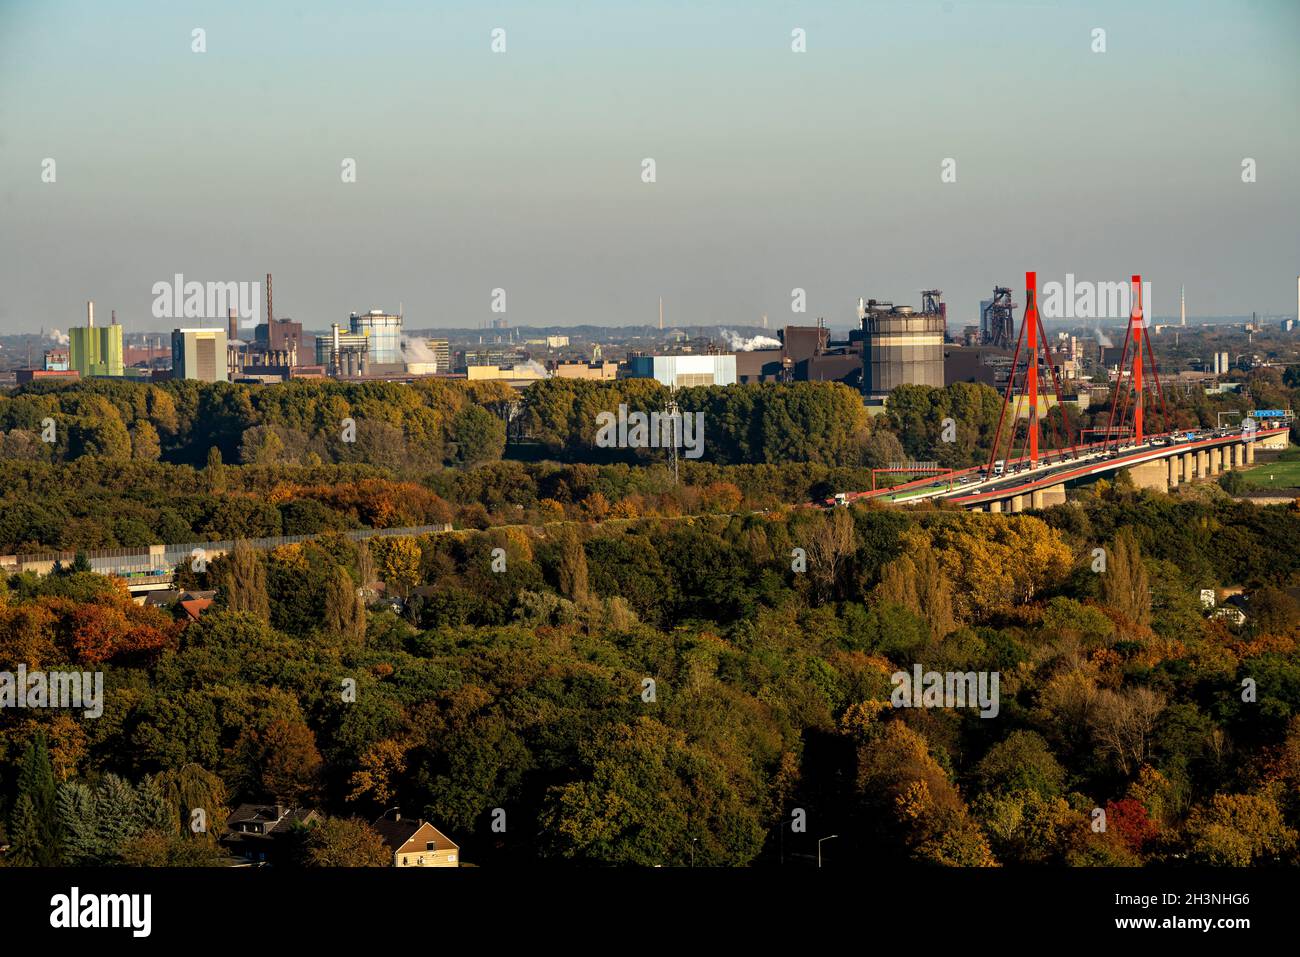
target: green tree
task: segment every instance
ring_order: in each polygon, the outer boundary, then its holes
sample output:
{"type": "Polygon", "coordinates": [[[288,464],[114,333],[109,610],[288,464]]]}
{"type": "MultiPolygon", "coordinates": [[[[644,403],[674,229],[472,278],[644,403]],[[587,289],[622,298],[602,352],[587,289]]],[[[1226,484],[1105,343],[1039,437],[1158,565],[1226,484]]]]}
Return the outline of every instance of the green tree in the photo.
{"type": "Polygon", "coordinates": [[[225,491],[226,485],[226,476],[220,449],[214,446],[209,448],[204,475],[208,491],[214,494],[218,494],[225,491]]]}
{"type": "Polygon", "coordinates": [[[260,556],[246,539],[238,539],[224,565],[221,581],[227,608],[234,612],[246,612],[264,620],[270,615],[265,566],[260,556]]]}
{"type": "Polygon", "coordinates": [[[558,531],[559,557],[557,571],[560,592],[566,597],[578,603],[585,601],[588,595],[588,565],[583,544],[576,531],[571,525],[565,525],[558,531]]]}
{"type": "Polygon", "coordinates": [[[326,586],[324,606],[324,618],[327,629],[355,641],[364,641],[366,620],[364,603],[359,594],[359,589],[343,566],[335,565],[326,586]]]}
{"type": "Polygon", "coordinates": [[[59,824],[56,787],[45,730],[38,730],[24,753],[19,769],[17,794],[10,820],[10,859],[19,864],[30,866],[56,866],[61,859],[61,830],[59,824]]]}
{"type": "Polygon", "coordinates": [[[506,436],[504,423],[485,409],[477,405],[467,404],[452,419],[450,425],[451,439],[454,449],[453,460],[455,464],[470,466],[500,459],[505,447],[506,436]]]}
{"type": "Polygon", "coordinates": [[[1110,551],[1106,568],[1101,577],[1101,597],[1103,602],[1121,613],[1136,625],[1142,627],[1151,624],[1151,593],[1148,573],[1143,562],[1139,546],[1131,530],[1126,527],[1118,532],[1110,551]]]}

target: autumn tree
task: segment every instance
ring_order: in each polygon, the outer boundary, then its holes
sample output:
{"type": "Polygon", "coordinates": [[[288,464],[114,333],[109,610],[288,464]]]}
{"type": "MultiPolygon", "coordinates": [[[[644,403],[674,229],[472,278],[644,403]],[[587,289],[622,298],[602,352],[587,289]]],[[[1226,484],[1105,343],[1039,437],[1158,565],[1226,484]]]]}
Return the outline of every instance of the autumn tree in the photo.
{"type": "Polygon", "coordinates": [[[1101,596],[1103,602],[1123,614],[1128,620],[1141,627],[1149,625],[1151,618],[1151,595],[1149,577],[1141,556],[1138,544],[1130,529],[1124,527],[1117,534],[1110,550],[1105,571],[1101,577],[1101,596]]]}
{"type": "Polygon", "coordinates": [[[404,594],[421,582],[420,571],[421,552],[417,541],[409,536],[382,536],[373,541],[380,577],[389,587],[399,594],[404,594]]]}
{"type": "Polygon", "coordinates": [[[261,734],[255,734],[254,740],[262,787],[272,798],[296,805],[316,787],[322,764],[322,758],[316,746],[315,734],[301,721],[276,719],[261,734]]]}
{"type": "Polygon", "coordinates": [[[809,576],[815,585],[818,596],[824,600],[832,597],[840,585],[846,567],[855,549],[854,520],[848,508],[836,508],[828,516],[817,522],[811,530],[806,543],[809,576]]]}
{"type": "Polygon", "coordinates": [[[1287,862],[1297,846],[1297,832],[1287,825],[1276,802],[1269,794],[1215,794],[1208,805],[1193,808],[1186,825],[1192,860],[1210,865],[1243,867],[1252,865],[1287,862]]]}
{"type": "Polygon", "coordinates": [[[136,422],[131,431],[131,455],[134,460],[157,461],[161,454],[161,448],[158,432],[148,420],[143,419],[136,422]]]}
{"type": "Polygon", "coordinates": [[[577,532],[572,526],[565,525],[556,534],[559,550],[557,569],[559,591],[565,596],[578,603],[585,601],[588,595],[588,566],[583,544],[577,532]]]}
{"type": "Polygon", "coordinates": [[[1148,688],[1140,686],[1118,692],[1103,688],[1099,690],[1088,720],[1099,753],[1114,762],[1123,775],[1128,776],[1145,763],[1158,718],[1165,705],[1164,697],[1148,688]]]}
{"type": "Polygon", "coordinates": [[[224,828],[227,815],[227,789],[219,776],[194,763],[189,763],[177,768],[164,770],[157,777],[157,783],[175,818],[180,824],[184,833],[206,843],[215,845],[216,839],[224,828]],[[194,826],[197,821],[203,825],[200,829],[194,826]],[[197,818],[195,811],[203,812],[197,818]]]}
{"type": "Polygon", "coordinates": [[[929,543],[922,544],[884,566],[874,596],[877,601],[887,601],[901,606],[924,620],[927,625],[932,639],[938,640],[956,629],[952,584],[929,543]]]}
{"type": "Polygon", "coordinates": [[[344,567],[335,564],[326,585],[324,608],[324,622],[328,630],[358,642],[364,640],[366,621],[365,605],[360,596],[360,590],[344,567]]]}
{"type": "Polygon", "coordinates": [[[393,854],[377,832],[359,818],[327,818],[310,829],[305,841],[303,859],[308,867],[384,867],[393,864],[393,854]]]}
{"type": "Polygon", "coordinates": [[[270,613],[264,562],[246,539],[239,539],[235,543],[226,563],[221,581],[227,606],[231,611],[248,613],[264,620],[268,618],[270,613]]]}

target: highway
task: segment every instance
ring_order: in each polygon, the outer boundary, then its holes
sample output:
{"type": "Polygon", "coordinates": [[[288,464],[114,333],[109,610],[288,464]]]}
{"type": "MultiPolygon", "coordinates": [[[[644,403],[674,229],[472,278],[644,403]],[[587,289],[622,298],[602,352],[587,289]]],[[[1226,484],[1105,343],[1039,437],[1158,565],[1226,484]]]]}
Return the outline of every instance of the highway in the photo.
{"type": "Polygon", "coordinates": [[[1248,440],[1253,441],[1287,433],[1289,427],[1261,428],[1249,434],[1237,428],[1180,432],[1151,436],[1141,443],[1095,443],[1078,447],[1078,452],[1054,450],[1042,453],[1037,467],[1030,467],[1028,460],[1009,460],[1004,475],[985,476],[986,466],[956,470],[940,480],[925,478],[876,491],[841,493],[826,504],[876,499],[894,504],[908,504],[931,499],[944,499],[972,507],[1072,481],[1178,455],[1248,440]]]}

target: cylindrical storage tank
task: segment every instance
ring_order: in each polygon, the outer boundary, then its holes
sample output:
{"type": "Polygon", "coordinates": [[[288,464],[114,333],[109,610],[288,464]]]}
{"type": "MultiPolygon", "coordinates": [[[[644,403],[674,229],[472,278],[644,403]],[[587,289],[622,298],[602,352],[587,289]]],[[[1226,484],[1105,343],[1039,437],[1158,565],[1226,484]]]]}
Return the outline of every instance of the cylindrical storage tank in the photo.
{"type": "Polygon", "coordinates": [[[895,312],[868,315],[865,321],[864,366],[864,390],[868,395],[878,397],[886,395],[898,386],[908,384],[941,387],[945,386],[943,349],[944,321],[942,316],[895,312]]]}
{"type": "Polygon", "coordinates": [[[401,340],[402,320],[400,316],[386,314],[376,309],[368,313],[360,315],[352,314],[350,318],[350,331],[355,334],[367,335],[368,339],[368,361],[372,364],[402,364],[401,340]]]}

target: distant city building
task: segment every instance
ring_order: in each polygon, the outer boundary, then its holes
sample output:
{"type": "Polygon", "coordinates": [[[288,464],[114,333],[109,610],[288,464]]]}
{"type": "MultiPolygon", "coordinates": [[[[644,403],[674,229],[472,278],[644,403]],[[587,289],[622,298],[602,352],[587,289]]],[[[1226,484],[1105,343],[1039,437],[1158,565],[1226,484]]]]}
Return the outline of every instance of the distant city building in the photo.
{"type": "Polygon", "coordinates": [[[570,343],[570,339],[568,336],[556,335],[549,335],[545,337],[545,345],[550,349],[555,349],[567,347],[570,343]]]}
{"type": "Polygon", "coordinates": [[[69,356],[67,350],[49,350],[44,353],[43,367],[44,371],[63,371],[65,372],[70,370],[69,356]]]}
{"type": "Polygon", "coordinates": [[[87,303],[87,326],[69,328],[69,366],[83,378],[94,376],[122,376],[124,367],[122,327],[114,321],[108,326],[96,327],[94,323],[94,301],[87,303]]]}
{"type": "Polygon", "coordinates": [[[618,364],[614,362],[560,362],[555,364],[552,369],[552,375],[559,378],[606,380],[617,379],[618,364]]]}
{"type": "Polygon", "coordinates": [[[200,328],[196,329],[174,329],[172,335],[172,365],[173,379],[192,379],[207,382],[229,381],[227,358],[227,330],[223,328],[200,328]]]}
{"type": "Polygon", "coordinates": [[[736,355],[689,355],[645,356],[629,358],[629,376],[639,378],[652,378],[668,386],[685,388],[699,386],[732,385],[737,383],[736,355]]]}
{"type": "Polygon", "coordinates": [[[984,345],[969,346],[951,344],[944,346],[944,375],[945,383],[965,382],[982,383],[996,389],[1005,386],[1011,367],[1013,357],[1010,350],[984,345]]]}
{"type": "Polygon", "coordinates": [[[474,365],[466,367],[466,378],[470,381],[502,381],[513,384],[529,383],[546,377],[545,369],[534,363],[513,366],[479,365],[474,365]]]}
{"type": "Polygon", "coordinates": [[[434,354],[435,360],[435,372],[442,374],[448,374],[451,370],[451,355],[449,341],[445,339],[428,339],[427,344],[434,354]]]}
{"type": "Polygon", "coordinates": [[[76,381],[81,378],[76,370],[25,369],[21,368],[14,371],[16,385],[20,385],[35,381],[76,381]]]}

